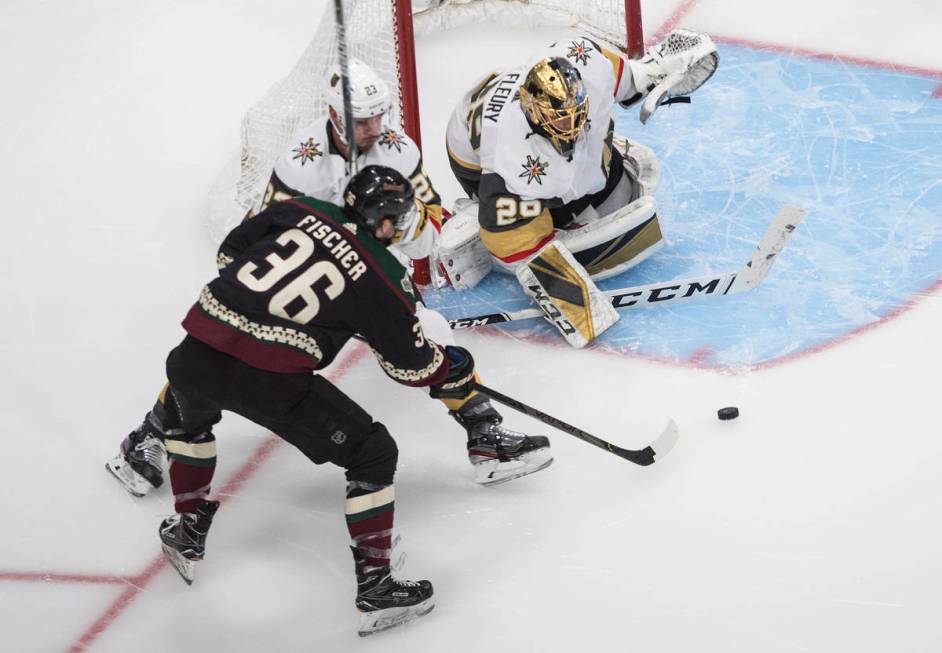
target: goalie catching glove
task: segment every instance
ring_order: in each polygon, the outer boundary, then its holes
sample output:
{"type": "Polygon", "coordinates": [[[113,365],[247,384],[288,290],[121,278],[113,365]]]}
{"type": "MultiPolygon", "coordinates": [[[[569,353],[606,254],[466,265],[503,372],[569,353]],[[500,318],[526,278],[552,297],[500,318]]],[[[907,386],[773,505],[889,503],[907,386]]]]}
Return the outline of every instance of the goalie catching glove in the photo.
{"type": "Polygon", "coordinates": [[[628,106],[644,96],[639,119],[644,125],[658,107],[671,97],[686,96],[700,87],[714,74],[719,62],[719,56],[714,43],[708,35],[680,29],[672,32],[661,42],[649,49],[641,59],[629,61],[635,87],[641,94],[622,105],[628,106]]]}
{"type": "Polygon", "coordinates": [[[477,377],[474,367],[474,361],[470,351],[462,347],[448,345],[443,348],[450,363],[447,378],[441,383],[430,387],[430,396],[437,399],[452,400],[460,400],[466,398],[472,393],[477,377]]]}

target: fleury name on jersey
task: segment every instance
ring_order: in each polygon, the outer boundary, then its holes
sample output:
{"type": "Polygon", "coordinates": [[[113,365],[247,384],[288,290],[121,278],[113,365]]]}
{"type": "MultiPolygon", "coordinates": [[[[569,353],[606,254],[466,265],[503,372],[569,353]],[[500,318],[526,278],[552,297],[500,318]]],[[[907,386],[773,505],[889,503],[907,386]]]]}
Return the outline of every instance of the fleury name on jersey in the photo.
{"type": "Polygon", "coordinates": [[[652,149],[614,132],[613,109],[616,103],[626,107],[640,102],[642,123],[672,96],[690,93],[710,78],[719,63],[716,48],[708,36],[677,29],[638,60],[631,60],[615,48],[582,35],[556,42],[514,70],[488,73],[461,98],[448,123],[446,143],[452,171],[471,200],[458,201],[454,216],[443,226],[438,251],[439,263],[457,289],[475,286],[492,268],[515,274],[523,287],[572,346],[583,347],[618,320],[618,315],[592,281],[619,274],[644,260],[664,244],[654,194],[660,178],[660,166],[652,149]]]}

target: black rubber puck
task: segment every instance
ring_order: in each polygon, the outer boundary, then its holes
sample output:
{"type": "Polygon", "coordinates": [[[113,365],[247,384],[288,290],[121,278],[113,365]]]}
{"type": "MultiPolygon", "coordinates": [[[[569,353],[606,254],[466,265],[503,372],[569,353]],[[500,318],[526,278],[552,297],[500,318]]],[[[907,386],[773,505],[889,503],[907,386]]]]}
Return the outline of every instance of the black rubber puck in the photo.
{"type": "Polygon", "coordinates": [[[722,408],[717,411],[718,418],[721,420],[729,420],[737,418],[739,415],[739,411],[737,407],[732,406],[722,408]]]}

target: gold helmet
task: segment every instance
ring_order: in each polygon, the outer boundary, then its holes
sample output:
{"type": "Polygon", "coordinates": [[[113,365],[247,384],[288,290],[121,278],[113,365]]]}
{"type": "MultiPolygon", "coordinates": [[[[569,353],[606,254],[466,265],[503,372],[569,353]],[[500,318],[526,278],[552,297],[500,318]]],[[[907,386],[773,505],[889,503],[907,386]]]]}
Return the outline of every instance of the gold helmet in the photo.
{"type": "Polygon", "coordinates": [[[569,154],[573,149],[577,138],[586,124],[588,112],[588,100],[580,73],[567,59],[561,57],[543,58],[531,68],[519,90],[520,106],[533,129],[550,140],[555,149],[561,154],[569,154]]]}

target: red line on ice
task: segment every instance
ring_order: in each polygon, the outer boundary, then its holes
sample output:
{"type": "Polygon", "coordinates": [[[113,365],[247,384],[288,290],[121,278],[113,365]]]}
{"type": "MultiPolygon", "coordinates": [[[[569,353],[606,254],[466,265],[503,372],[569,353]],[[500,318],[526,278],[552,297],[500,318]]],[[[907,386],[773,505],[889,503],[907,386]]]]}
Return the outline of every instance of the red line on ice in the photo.
{"type": "MultiPolygon", "coordinates": [[[[163,556],[159,555],[151,559],[144,571],[137,575],[121,580],[129,584],[98,618],[81,634],[68,650],[72,653],[83,651],[107,630],[167,564],[163,556]]],[[[250,477],[266,463],[283,442],[276,435],[270,435],[260,444],[234,474],[215,493],[221,503],[237,494],[250,477]]],[[[359,344],[356,349],[326,375],[333,381],[338,380],[368,353],[368,348],[359,344]]]]}
{"type": "Polygon", "coordinates": [[[685,0],[668,18],[647,41],[649,46],[659,40],[672,30],[678,27],[682,21],[695,7],[699,0],[685,0]]]}
{"type": "Polygon", "coordinates": [[[0,581],[42,582],[66,584],[72,583],[97,584],[124,584],[132,581],[133,577],[110,575],[78,574],[50,572],[46,571],[0,571],[0,581]]]}
{"type": "MultiPolygon", "coordinates": [[[[814,59],[844,63],[876,68],[916,75],[936,78],[942,80],[942,70],[904,64],[856,56],[816,50],[800,47],[719,35],[710,34],[714,41],[748,48],[791,54],[814,59]]],[[[933,97],[939,97],[942,93],[942,85],[933,91],[933,97]]]]}
{"type": "MultiPolygon", "coordinates": [[[[942,79],[942,70],[921,67],[850,55],[845,55],[805,48],[719,35],[711,33],[711,38],[716,42],[726,43],[754,49],[769,50],[823,60],[841,62],[942,79]]],[[[699,0],[684,0],[647,41],[648,45],[655,43],[681,24],[686,17],[698,4],[699,0]]],[[[942,98],[942,83],[932,91],[932,97],[937,99],[942,98]]]]}

